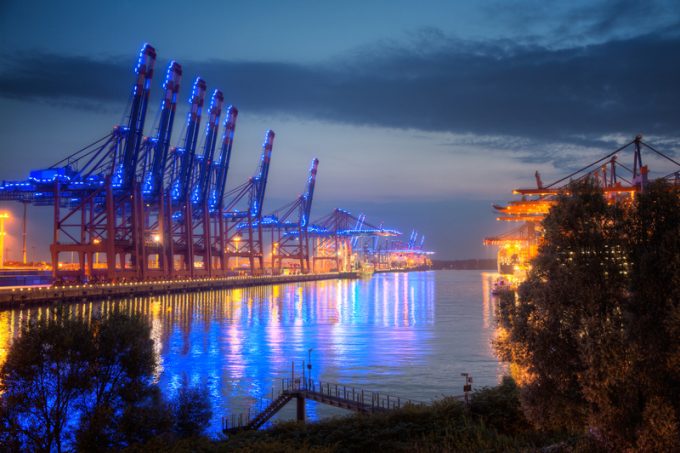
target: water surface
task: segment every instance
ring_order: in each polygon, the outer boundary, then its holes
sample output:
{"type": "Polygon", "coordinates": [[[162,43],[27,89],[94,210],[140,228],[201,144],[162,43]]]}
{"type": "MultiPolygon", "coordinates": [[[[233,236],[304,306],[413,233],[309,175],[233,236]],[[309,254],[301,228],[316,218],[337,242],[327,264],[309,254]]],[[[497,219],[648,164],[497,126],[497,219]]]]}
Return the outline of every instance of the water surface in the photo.
{"type": "MultiPolygon", "coordinates": [[[[311,348],[312,378],[338,382],[423,401],[446,395],[462,393],[463,372],[473,374],[475,387],[496,384],[506,369],[495,357],[490,343],[494,333],[493,304],[488,295],[490,274],[473,271],[431,271],[425,272],[381,274],[363,280],[333,280],[111,301],[68,305],[72,315],[86,318],[117,309],[144,314],[150,320],[158,358],[157,380],[166,395],[172,396],[183,380],[208,386],[213,403],[214,416],[211,431],[219,431],[222,416],[243,411],[271,393],[271,388],[278,378],[291,376],[293,361],[297,375],[301,372],[303,360],[308,361],[311,348]]],[[[0,364],[4,359],[10,342],[27,319],[49,315],[47,308],[0,311],[0,364]]],[[[341,410],[308,402],[307,415],[312,419],[341,414],[341,410]]],[[[278,418],[295,417],[291,403],[278,418]]]]}

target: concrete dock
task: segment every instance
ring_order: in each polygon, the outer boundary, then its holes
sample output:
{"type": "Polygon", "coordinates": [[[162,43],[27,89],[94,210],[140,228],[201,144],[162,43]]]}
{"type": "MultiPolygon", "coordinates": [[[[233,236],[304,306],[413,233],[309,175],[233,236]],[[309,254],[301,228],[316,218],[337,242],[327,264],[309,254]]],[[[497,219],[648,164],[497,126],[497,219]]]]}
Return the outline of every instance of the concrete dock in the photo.
{"type": "Polygon", "coordinates": [[[255,286],[292,283],[333,279],[350,279],[357,278],[358,274],[354,272],[304,274],[296,275],[238,276],[218,278],[208,278],[138,282],[95,284],[86,284],[66,286],[44,286],[4,288],[0,289],[0,309],[61,302],[77,302],[107,299],[112,299],[209,290],[250,287],[255,286]]]}

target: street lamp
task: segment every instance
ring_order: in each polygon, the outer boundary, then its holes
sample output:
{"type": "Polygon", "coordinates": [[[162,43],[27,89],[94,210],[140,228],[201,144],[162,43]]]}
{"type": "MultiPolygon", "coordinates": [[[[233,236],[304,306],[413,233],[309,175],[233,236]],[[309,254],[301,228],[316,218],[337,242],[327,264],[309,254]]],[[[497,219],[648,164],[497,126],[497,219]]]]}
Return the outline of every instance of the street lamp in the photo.
{"type": "MultiPolygon", "coordinates": [[[[160,258],[159,253],[156,253],[154,258],[153,263],[154,268],[160,268],[160,258]]],[[[158,233],[156,233],[152,235],[152,239],[154,243],[154,244],[159,245],[161,241],[161,235],[158,233]]]]}
{"type": "MultiPolygon", "coordinates": [[[[93,264],[98,265],[99,263],[99,253],[97,252],[94,253],[95,263],[93,264]]],[[[101,243],[101,239],[99,238],[94,238],[92,242],[93,242],[94,245],[98,245],[101,243]]]]}
{"type": "Polygon", "coordinates": [[[239,269],[239,243],[241,238],[238,235],[234,237],[235,246],[235,250],[236,264],[237,272],[239,269]]]}

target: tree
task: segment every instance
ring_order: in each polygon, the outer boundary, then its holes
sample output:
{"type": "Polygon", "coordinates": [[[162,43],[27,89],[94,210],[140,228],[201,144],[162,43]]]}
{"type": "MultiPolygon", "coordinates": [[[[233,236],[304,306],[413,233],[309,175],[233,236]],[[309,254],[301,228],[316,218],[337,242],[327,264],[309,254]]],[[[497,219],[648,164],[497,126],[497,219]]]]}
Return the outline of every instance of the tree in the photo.
{"type": "Polygon", "coordinates": [[[2,423],[7,429],[9,441],[14,442],[29,450],[44,451],[61,451],[67,446],[76,445],[80,450],[93,451],[123,446],[128,442],[120,432],[119,425],[126,411],[144,402],[152,388],[151,378],[155,363],[149,327],[143,318],[115,313],[106,318],[88,324],[83,321],[69,319],[60,309],[52,315],[24,327],[21,336],[12,344],[5,363],[0,371],[2,423]]]}
{"type": "Polygon", "coordinates": [[[76,434],[79,450],[92,451],[125,445],[127,441],[121,432],[119,425],[126,411],[143,403],[152,390],[151,379],[155,365],[153,342],[150,338],[150,328],[147,322],[139,316],[130,316],[119,313],[113,313],[104,320],[95,321],[91,329],[92,347],[95,353],[90,361],[88,394],[83,399],[80,425],[76,434]]]}
{"type": "Polygon", "coordinates": [[[528,379],[521,392],[523,406],[529,420],[539,427],[591,433],[605,448],[619,449],[649,446],[649,429],[660,426],[651,419],[655,408],[675,415],[667,417],[665,445],[678,446],[677,425],[680,397],[678,390],[680,315],[678,311],[678,285],[680,281],[680,201],[677,191],[662,183],[651,184],[633,203],[609,203],[599,188],[591,180],[572,184],[569,194],[561,195],[543,223],[544,239],[527,280],[520,288],[517,303],[503,303],[503,314],[507,335],[498,348],[505,358],[515,361],[526,372],[528,379]]]}
{"type": "Polygon", "coordinates": [[[631,223],[632,238],[631,257],[632,264],[630,304],[628,308],[630,319],[630,340],[635,342],[637,354],[633,370],[641,415],[638,419],[637,438],[637,447],[649,451],[663,451],[680,450],[680,213],[680,189],[656,182],[637,198],[637,214],[631,223]]]}
{"type": "Polygon", "coordinates": [[[175,431],[179,437],[191,437],[203,434],[209,423],[212,416],[212,411],[209,394],[207,388],[203,387],[191,387],[185,378],[173,402],[173,410],[175,421],[175,431]]]}
{"type": "Polygon", "coordinates": [[[54,319],[42,319],[31,325],[23,328],[21,336],[13,342],[0,375],[2,398],[8,420],[16,437],[14,441],[33,451],[63,451],[66,434],[72,429],[73,417],[84,390],[89,386],[88,377],[92,355],[89,331],[84,323],[67,319],[59,312],[54,319]]]}

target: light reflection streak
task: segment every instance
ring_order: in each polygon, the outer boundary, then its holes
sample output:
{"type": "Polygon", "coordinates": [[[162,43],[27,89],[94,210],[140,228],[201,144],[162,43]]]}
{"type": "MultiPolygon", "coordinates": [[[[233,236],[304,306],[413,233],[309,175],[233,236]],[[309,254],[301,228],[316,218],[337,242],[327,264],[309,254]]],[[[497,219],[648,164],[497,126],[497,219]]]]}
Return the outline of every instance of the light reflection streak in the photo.
{"type": "MultiPolygon", "coordinates": [[[[471,334],[483,336],[493,313],[488,310],[494,307],[479,292],[479,273],[456,274],[421,272],[412,273],[377,274],[369,280],[336,280],[213,291],[114,301],[91,302],[69,306],[68,315],[90,321],[94,317],[107,315],[117,310],[142,314],[151,322],[151,334],[158,359],[156,379],[166,394],[171,397],[184,380],[207,385],[213,399],[215,419],[212,430],[218,430],[221,416],[236,413],[270,394],[272,384],[276,378],[290,375],[291,360],[295,361],[297,372],[312,347],[313,377],[367,386],[400,394],[406,397],[426,399],[447,393],[451,376],[449,363],[470,352],[459,346],[463,341],[464,324],[471,316],[479,321],[479,328],[471,334]],[[447,296],[460,290],[472,295],[469,304],[459,305],[467,317],[451,316],[450,310],[459,306],[447,296]]],[[[51,317],[50,307],[0,311],[0,363],[4,359],[10,340],[20,334],[20,326],[32,318],[51,317]]],[[[473,351],[476,364],[483,356],[494,369],[487,386],[496,379],[496,364],[485,349],[473,351]]],[[[310,405],[309,416],[329,414],[324,408],[310,405]]],[[[467,369],[475,373],[477,382],[485,383],[483,372],[467,369]]],[[[488,338],[477,342],[488,344],[488,338]]]]}

